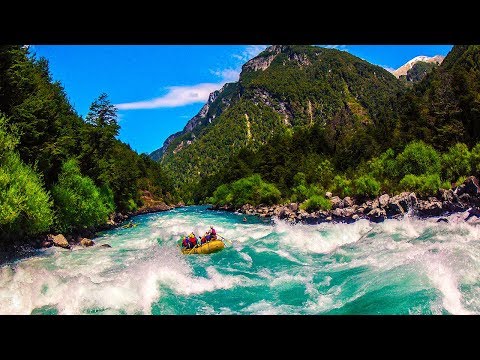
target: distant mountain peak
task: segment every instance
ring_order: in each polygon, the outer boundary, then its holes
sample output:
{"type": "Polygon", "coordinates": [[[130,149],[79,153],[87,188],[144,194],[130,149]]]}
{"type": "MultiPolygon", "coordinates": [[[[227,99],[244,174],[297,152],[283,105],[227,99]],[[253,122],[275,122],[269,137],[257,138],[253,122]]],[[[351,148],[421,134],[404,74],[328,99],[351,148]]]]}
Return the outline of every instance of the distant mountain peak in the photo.
{"type": "Polygon", "coordinates": [[[433,63],[437,63],[438,65],[442,63],[445,57],[441,55],[436,55],[432,57],[421,55],[422,56],[417,56],[410,60],[406,63],[397,69],[393,71],[392,70],[392,74],[396,76],[398,78],[403,75],[407,75],[408,70],[410,70],[416,63],[420,62],[433,63]]]}

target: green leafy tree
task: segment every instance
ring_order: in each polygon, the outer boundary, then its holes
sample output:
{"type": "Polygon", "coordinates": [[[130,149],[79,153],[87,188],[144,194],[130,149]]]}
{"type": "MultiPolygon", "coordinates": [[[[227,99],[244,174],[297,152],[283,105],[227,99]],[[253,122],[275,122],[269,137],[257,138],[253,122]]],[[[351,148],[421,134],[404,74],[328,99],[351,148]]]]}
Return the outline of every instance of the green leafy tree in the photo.
{"type": "Polygon", "coordinates": [[[369,175],[364,175],[357,178],[354,182],[355,193],[356,195],[365,196],[376,196],[379,194],[380,190],[380,183],[371,176],[369,175]]]}
{"type": "Polygon", "coordinates": [[[331,201],[320,195],[313,195],[302,204],[300,205],[301,209],[308,211],[306,212],[311,212],[321,210],[327,210],[331,209],[332,206],[331,201]]]}
{"type": "Polygon", "coordinates": [[[18,239],[48,231],[53,221],[52,203],[49,194],[43,187],[43,183],[40,177],[36,171],[21,161],[19,154],[14,150],[19,140],[7,132],[6,121],[4,117],[0,115],[0,241],[6,241],[18,239]]]}
{"type": "Polygon", "coordinates": [[[58,219],[57,227],[59,231],[68,231],[77,230],[86,227],[95,226],[105,223],[111,210],[115,206],[111,203],[111,199],[110,191],[103,188],[103,191],[96,186],[90,178],[81,174],[77,161],[71,159],[63,164],[58,183],[54,186],[52,191],[58,219]]]}
{"type": "Polygon", "coordinates": [[[400,188],[405,191],[412,191],[422,196],[435,195],[440,188],[442,187],[442,183],[439,174],[429,174],[417,175],[407,174],[400,182],[400,188]]]}
{"type": "Polygon", "coordinates": [[[414,141],[416,142],[409,143],[401,153],[396,157],[400,175],[402,177],[408,174],[418,175],[427,174],[433,174],[440,173],[441,167],[441,160],[440,156],[432,146],[428,145],[421,141],[414,141]]]}
{"type": "Polygon", "coordinates": [[[443,178],[451,182],[458,180],[462,176],[466,176],[470,175],[471,171],[471,154],[466,145],[462,143],[458,143],[453,146],[445,153],[442,156],[442,170],[443,178]]]}

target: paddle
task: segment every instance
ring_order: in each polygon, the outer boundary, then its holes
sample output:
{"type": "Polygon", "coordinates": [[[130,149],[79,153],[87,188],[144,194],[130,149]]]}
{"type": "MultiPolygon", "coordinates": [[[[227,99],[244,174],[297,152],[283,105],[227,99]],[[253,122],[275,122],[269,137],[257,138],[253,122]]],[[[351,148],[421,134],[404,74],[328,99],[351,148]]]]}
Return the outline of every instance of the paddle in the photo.
{"type": "Polygon", "coordinates": [[[198,242],[188,253],[188,255],[191,254],[191,253],[195,248],[199,246],[198,242]]]}
{"type": "Polygon", "coordinates": [[[225,240],[231,244],[232,245],[233,245],[232,241],[229,240],[217,234],[217,236],[224,240],[225,240]]]}

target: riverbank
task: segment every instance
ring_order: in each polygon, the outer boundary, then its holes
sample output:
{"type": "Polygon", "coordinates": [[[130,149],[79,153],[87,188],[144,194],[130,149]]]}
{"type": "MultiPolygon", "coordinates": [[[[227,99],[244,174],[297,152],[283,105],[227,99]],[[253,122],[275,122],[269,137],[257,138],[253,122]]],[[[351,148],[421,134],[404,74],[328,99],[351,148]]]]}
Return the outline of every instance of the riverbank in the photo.
{"type": "Polygon", "coordinates": [[[248,215],[256,215],[262,217],[275,217],[293,223],[316,224],[327,222],[336,222],[349,223],[364,219],[377,223],[389,218],[398,218],[408,213],[421,217],[427,217],[447,215],[458,212],[469,212],[468,217],[480,215],[478,208],[480,204],[480,186],[477,178],[470,176],[460,185],[450,190],[440,189],[436,196],[422,197],[412,192],[405,192],[395,195],[383,194],[373,199],[367,199],[348,197],[342,199],[327,192],[325,196],[330,200],[332,206],[331,210],[321,210],[309,213],[301,208],[300,203],[279,204],[270,206],[263,205],[255,206],[247,204],[239,207],[229,206],[212,206],[212,210],[236,211],[248,215]]]}
{"type": "MultiPolygon", "coordinates": [[[[98,232],[114,229],[125,225],[126,222],[139,215],[167,211],[186,205],[182,202],[172,205],[168,205],[163,202],[155,201],[132,212],[122,213],[112,213],[105,224],[99,226],[86,228],[70,233],[52,233],[41,235],[26,241],[21,241],[15,242],[7,247],[0,249],[0,261],[7,259],[13,256],[17,256],[23,254],[27,254],[33,250],[41,248],[48,248],[54,246],[70,249],[74,246],[90,247],[96,245],[92,239],[96,237],[98,232]]],[[[109,247],[109,245],[102,245],[105,247],[109,247]]]]}

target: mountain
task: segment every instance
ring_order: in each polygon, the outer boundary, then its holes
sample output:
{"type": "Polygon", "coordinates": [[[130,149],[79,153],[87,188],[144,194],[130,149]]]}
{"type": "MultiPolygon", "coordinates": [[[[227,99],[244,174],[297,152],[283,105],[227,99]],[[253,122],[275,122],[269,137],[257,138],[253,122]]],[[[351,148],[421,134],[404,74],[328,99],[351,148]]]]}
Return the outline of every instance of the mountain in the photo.
{"type": "Polygon", "coordinates": [[[298,46],[276,45],[270,47],[243,65],[239,82],[227,84],[220,90],[212,94],[209,100],[198,114],[190,120],[182,132],[173,135],[164,143],[163,147],[152,154],[156,158],[162,157],[161,162],[176,175],[178,183],[196,184],[202,176],[218,172],[230,156],[247,146],[255,150],[277,134],[287,131],[294,132],[303,127],[310,127],[316,124],[329,129],[331,141],[341,143],[342,139],[372,126],[384,134],[388,128],[388,121],[395,118],[395,104],[398,97],[405,89],[401,82],[383,68],[369,63],[346,52],[312,46],[298,46]]]}
{"type": "Polygon", "coordinates": [[[441,64],[445,57],[440,55],[436,55],[432,57],[424,56],[418,56],[412,59],[397,69],[391,72],[398,78],[403,75],[407,75],[408,70],[412,69],[412,68],[416,63],[421,62],[428,63],[441,64]]]}
{"type": "Polygon", "coordinates": [[[399,136],[405,141],[421,139],[431,144],[439,150],[444,150],[455,143],[460,142],[472,146],[480,140],[480,106],[478,101],[480,92],[480,45],[455,45],[445,58],[440,66],[428,76],[414,86],[399,103],[401,122],[399,136]]]}
{"type": "Polygon", "coordinates": [[[427,75],[429,73],[433,71],[433,69],[439,66],[437,63],[429,62],[431,63],[421,61],[417,62],[408,70],[406,75],[400,75],[399,79],[406,82],[409,84],[416,83],[424,79],[427,75]]]}
{"type": "Polygon", "coordinates": [[[219,90],[215,91],[210,94],[207,102],[201,109],[198,114],[188,121],[183,130],[173,134],[168,137],[161,148],[154,151],[149,156],[156,161],[160,161],[163,155],[173,143],[175,146],[173,151],[178,151],[184,147],[182,146],[189,146],[199,133],[201,129],[212,122],[215,118],[221,114],[223,110],[229,106],[234,95],[238,95],[238,83],[227,83],[219,90]]]}

